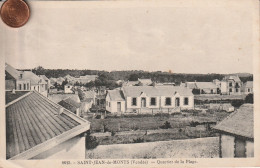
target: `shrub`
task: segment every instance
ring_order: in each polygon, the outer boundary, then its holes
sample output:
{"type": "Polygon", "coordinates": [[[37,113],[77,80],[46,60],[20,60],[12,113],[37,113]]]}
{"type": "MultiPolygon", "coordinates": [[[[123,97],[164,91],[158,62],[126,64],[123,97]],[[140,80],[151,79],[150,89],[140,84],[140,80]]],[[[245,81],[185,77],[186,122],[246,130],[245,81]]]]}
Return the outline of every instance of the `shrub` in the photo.
{"type": "Polygon", "coordinates": [[[165,129],[171,128],[171,126],[170,122],[166,121],[161,127],[160,125],[160,128],[165,129]]]}
{"type": "Polygon", "coordinates": [[[200,89],[193,89],[192,92],[194,95],[199,95],[200,93],[200,89]]]}
{"type": "Polygon", "coordinates": [[[96,138],[95,136],[91,136],[90,131],[87,131],[87,134],[85,139],[86,149],[92,149],[96,148],[99,144],[99,143],[96,138]]]}
{"type": "Polygon", "coordinates": [[[245,103],[249,103],[253,104],[254,103],[253,100],[253,93],[252,95],[251,93],[247,95],[245,99],[245,103]]]}
{"type": "Polygon", "coordinates": [[[232,106],[239,108],[244,102],[244,100],[238,100],[240,99],[237,100],[233,100],[231,103],[232,106]]]}
{"type": "Polygon", "coordinates": [[[114,136],[116,134],[115,131],[112,130],[111,132],[111,136],[114,136]]]}
{"type": "Polygon", "coordinates": [[[110,130],[107,128],[107,124],[103,123],[102,124],[103,132],[108,132],[110,130]]]}
{"type": "Polygon", "coordinates": [[[190,123],[191,128],[192,127],[197,127],[195,126],[199,125],[199,122],[195,121],[196,122],[192,121],[190,123]]]}
{"type": "Polygon", "coordinates": [[[144,138],[136,138],[138,139],[133,139],[133,143],[140,143],[144,142],[144,138]]]}

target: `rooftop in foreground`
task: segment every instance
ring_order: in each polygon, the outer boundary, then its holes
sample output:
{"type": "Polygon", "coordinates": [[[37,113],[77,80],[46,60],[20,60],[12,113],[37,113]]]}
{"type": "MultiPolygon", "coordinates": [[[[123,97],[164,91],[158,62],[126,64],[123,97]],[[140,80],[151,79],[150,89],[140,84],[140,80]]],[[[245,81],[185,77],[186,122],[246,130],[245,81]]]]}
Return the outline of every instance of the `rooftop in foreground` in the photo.
{"type": "Polygon", "coordinates": [[[51,101],[37,92],[33,91],[26,94],[13,101],[6,105],[6,140],[7,144],[6,153],[7,159],[29,159],[49,149],[84,132],[89,129],[90,123],[82,118],[78,117],[64,108],[62,114],[57,114],[61,106],[51,101]]]}
{"type": "Polygon", "coordinates": [[[235,112],[230,115],[222,121],[217,125],[213,128],[219,131],[234,135],[236,135],[252,139],[254,139],[254,115],[253,104],[244,104],[235,112]]]}

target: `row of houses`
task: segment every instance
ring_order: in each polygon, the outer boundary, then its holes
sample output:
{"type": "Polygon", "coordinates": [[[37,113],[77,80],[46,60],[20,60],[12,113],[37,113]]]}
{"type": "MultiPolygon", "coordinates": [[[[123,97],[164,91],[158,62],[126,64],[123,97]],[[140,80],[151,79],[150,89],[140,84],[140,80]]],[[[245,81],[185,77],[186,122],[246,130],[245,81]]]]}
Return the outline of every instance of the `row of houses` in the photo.
{"type": "Polygon", "coordinates": [[[106,97],[106,110],[112,113],[121,113],[148,112],[165,111],[172,112],[180,108],[185,109],[194,109],[194,96],[191,90],[187,88],[178,86],[126,86],[119,89],[111,90],[108,91],[106,97]]]}
{"type": "Polygon", "coordinates": [[[215,94],[232,95],[236,95],[253,93],[253,81],[248,81],[244,83],[242,82],[238,76],[226,76],[221,81],[217,79],[216,79],[211,82],[196,82],[198,81],[193,82],[189,82],[181,83],[180,86],[185,87],[190,89],[194,89],[198,90],[198,93],[196,94],[215,94]]]}
{"type": "Polygon", "coordinates": [[[98,75],[88,75],[76,77],[74,77],[70,75],[67,75],[63,77],[54,78],[50,78],[51,83],[53,86],[56,82],[58,85],[62,85],[62,83],[66,80],[71,84],[73,85],[77,83],[85,84],[91,82],[91,81],[95,81],[98,77],[98,75]]]}
{"type": "Polygon", "coordinates": [[[140,78],[137,78],[139,79],[135,81],[131,81],[127,80],[129,81],[120,80],[116,81],[116,83],[122,86],[154,86],[152,85],[161,86],[167,85],[171,86],[175,86],[175,83],[173,82],[162,83],[154,82],[149,78],[144,79],[140,78]]]}
{"type": "Polygon", "coordinates": [[[47,96],[49,88],[50,88],[50,82],[48,78],[44,75],[40,75],[38,76],[32,72],[30,71],[21,71],[17,70],[8,64],[6,62],[5,67],[5,90],[10,90],[8,91],[15,90],[24,91],[35,90],[44,95],[45,96],[47,96]]]}

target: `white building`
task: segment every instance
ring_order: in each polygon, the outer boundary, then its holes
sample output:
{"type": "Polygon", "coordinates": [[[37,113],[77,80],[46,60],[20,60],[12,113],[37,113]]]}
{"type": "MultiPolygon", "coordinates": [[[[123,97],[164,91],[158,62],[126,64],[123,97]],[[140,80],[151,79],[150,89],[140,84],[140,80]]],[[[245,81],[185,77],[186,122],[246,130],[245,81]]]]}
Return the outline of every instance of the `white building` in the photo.
{"type": "Polygon", "coordinates": [[[72,89],[73,89],[73,86],[71,84],[68,84],[64,85],[64,93],[74,93],[72,89]]]}
{"type": "Polygon", "coordinates": [[[191,91],[192,90],[184,87],[170,86],[128,86],[126,87],[122,87],[121,90],[116,90],[108,91],[106,98],[106,110],[113,113],[120,113],[125,112],[130,113],[134,112],[143,113],[152,112],[150,113],[162,111],[167,112],[174,112],[178,109],[194,109],[194,96],[191,91]]]}

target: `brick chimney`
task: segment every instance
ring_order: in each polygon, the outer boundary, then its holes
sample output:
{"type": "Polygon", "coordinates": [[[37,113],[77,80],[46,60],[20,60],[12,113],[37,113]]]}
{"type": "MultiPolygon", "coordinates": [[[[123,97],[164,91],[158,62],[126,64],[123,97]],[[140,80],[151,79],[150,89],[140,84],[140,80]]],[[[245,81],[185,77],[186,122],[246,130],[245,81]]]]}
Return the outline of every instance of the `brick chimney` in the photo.
{"type": "Polygon", "coordinates": [[[63,107],[58,107],[58,115],[61,115],[63,113],[64,109],[63,107]]]}
{"type": "Polygon", "coordinates": [[[16,94],[15,89],[12,89],[12,94],[16,94]]]}

